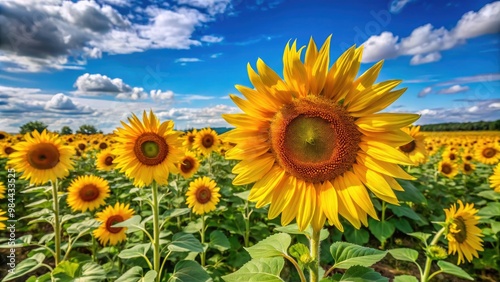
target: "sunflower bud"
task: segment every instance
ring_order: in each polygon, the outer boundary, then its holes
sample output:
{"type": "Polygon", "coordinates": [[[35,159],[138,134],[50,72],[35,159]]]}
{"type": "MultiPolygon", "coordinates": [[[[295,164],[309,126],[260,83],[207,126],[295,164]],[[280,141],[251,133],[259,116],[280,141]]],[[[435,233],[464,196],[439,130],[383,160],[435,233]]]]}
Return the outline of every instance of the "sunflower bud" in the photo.
{"type": "Polygon", "coordinates": [[[442,247],[436,245],[432,245],[426,248],[426,255],[433,260],[443,260],[447,258],[448,256],[447,251],[442,247]]]}

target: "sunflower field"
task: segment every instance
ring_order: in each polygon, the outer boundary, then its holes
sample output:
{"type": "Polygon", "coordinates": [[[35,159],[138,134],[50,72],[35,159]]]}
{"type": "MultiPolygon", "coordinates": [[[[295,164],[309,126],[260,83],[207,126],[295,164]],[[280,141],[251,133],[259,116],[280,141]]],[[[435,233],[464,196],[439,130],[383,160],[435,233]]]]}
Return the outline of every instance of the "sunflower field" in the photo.
{"type": "Polygon", "coordinates": [[[352,47],[333,62],[329,56],[330,42],[329,37],[319,50],[312,39],[305,48],[298,48],[294,42],[285,46],[283,78],[259,59],[255,70],[249,67],[248,74],[253,87],[236,85],[243,96],[230,96],[243,113],[222,115],[234,128],[220,135],[209,127],[185,132],[175,130],[173,121],[160,119],[151,111],[131,116],[110,134],[58,134],[44,130],[20,135],[0,131],[0,281],[118,281],[122,282],[273,281],[398,281],[498,281],[500,274],[500,132],[422,132],[414,123],[420,118],[417,114],[389,113],[382,111],[399,98],[406,89],[395,89],[402,81],[392,80],[375,83],[382,66],[382,61],[358,76],[362,48],[352,47]]]}

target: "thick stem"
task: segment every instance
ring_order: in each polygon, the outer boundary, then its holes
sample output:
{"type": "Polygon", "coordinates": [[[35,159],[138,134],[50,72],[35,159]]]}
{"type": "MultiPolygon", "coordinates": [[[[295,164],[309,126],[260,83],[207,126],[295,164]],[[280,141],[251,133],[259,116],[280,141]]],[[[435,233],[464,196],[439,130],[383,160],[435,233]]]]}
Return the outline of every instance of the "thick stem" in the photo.
{"type": "Polygon", "coordinates": [[[53,205],[54,215],[54,229],[55,237],[54,235],[55,249],[55,266],[56,266],[60,263],[61,255],[61,229],[59,217],[59,212],[58,191],[58,181],[56,178],[55,182],[51,182],[52,186],[53,205]]]}
{"type": "Polygon", "coordinates": [[[158,193],[158,189],[156,181],[153,181],[152,186],[152,205],[153,211],[152,209],[153,215],[153,235],[154,243],[153,241],[154,253],[153,258],[154,262],[153,265],[155,270],[157,274],[156,281],[160,281],[161,274],[160,272],[160,239],[159,216],[159,208],[158,193]]]}
{"type": "Polygon", "coordinates": [[[248,210],[248,201],[246,201],[245,204],[245,213],[244,217],[245,223],[245,230],[244,241],[244,245],[247,249],[249,246],[250,228],[250,214],[248,210]]]}
{"type": "Polygon", "coordinates": [[[310,282],[318,282],[319,280],[319,271],[320,263],[319,265],[320,258],[319,254],[320,238],[320,234],[321,230],[313,230],[312,235],[310,239],[310,252],[311,258],[314,262],[314,263],[310,268],[310,282]]]}
{"type": "MultiPolygon", "coordinates": [[[[426,282],[433,276],[429,277],[429,275],[431,268],[432,260],[428,255],[425,264],[424,273],[421,278],[421,282],[426,282]]],[[[444,233],[445,229],[446,228],[442,228],[434,237],[429,246],[432,246],[436,244],[443,233],[444,233]]]]}
{"type": "Polygon", "coordinates": [[[201,254],[201,266],[204,267],[205,265],[206,254],[205,247],[205,215],[202,215],[202,221],[201,238],[201,243],[203,247],[203,251],[201,254]]]}
{"type": "MultiPolygon", "coordinates": [[[[382,201],[382,206],[381,210],[382,208],[381,222],[384,222],[385,220],[385,215],[387,206],[385,202],[386,201],[382,201]]],[[[387,240],[383,240],[381,243],[381,249],[383,250],[385,247],[385,243],[386,245],[387,240]]]]}

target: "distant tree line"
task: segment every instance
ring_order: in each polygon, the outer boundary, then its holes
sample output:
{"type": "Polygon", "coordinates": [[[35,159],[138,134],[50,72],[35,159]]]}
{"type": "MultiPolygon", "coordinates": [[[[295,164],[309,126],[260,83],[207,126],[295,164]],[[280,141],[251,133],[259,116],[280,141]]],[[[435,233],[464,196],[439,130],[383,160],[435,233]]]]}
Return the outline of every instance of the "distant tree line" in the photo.
{"type": "Polygon", "coordinates": [[[500,131],[500,119],[495,121],[482,121],[474,122],[452,123],[447,123],[429,124],[421,126],[421,131],[500,131]]]}
{"type": "MultiPolygon", "coordinates": [[[[42,122],[38,121],[30,121],[30,122],[23,124],[20,128],[20,132],[21,134],[25,134],[33,131],[36,130],[41,133],[43,130],[47,129],[48,125],[42,122]]],[[[97,130],[96,126],[85,124],[80,126],[78,130],[77,129],[75,133],[80,134],[84,134],[88,135],[100,133],[104,133],[100,130],[97,130]]],[[[62,135],[66,135],[71,134],[73,133],[72,129],[68,126],[63,126],[60,132],[56,130],[54,133],[58,133],[62,135]]]]}

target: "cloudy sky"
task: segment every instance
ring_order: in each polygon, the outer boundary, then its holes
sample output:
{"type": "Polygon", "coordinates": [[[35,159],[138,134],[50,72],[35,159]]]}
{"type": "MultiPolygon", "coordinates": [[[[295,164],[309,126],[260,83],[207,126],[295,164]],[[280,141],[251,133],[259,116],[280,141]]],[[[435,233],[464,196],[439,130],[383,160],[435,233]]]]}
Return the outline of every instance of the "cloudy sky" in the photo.
{"type": "Polygon", "coordinates": [[[420,124],[456,121],[496,120],[500,117],[500,1],[363,0],[358,1],[308,0],[176,0],[169,1],[107,0],[77,1],[43,0],[2,0],[0,5],[0,130],[17,133],[20,125],[32,120],[44,121],[54,131],[67,124],[75,131],[81,124],[92,124],[105,132],[110,132],[132,112],[139,114],[144,110],[153,109],[162,120],[173,119],[178,129],[227,125],[220,117],[221,113],[239,112],[227,95],[236,92],[235,84],[250,85],[245,66],[261,58],[280,74],[282,69],[282,54],[285,44],[291,39],[297,39],[298,45],[306,45],[311,35],[320,45],[328,35],[333,34],[331,54],[335,58],[352,45],[365,45],[361,73],[379,60],[386,59],[379,80],[403,79],[407,91],[389,110],[421,113],[420,124]]]}

